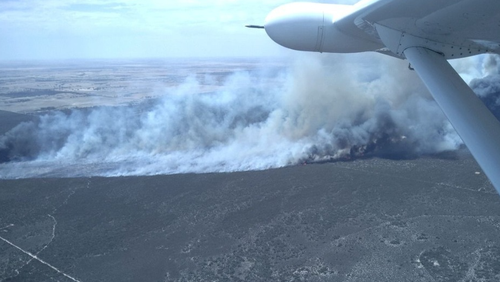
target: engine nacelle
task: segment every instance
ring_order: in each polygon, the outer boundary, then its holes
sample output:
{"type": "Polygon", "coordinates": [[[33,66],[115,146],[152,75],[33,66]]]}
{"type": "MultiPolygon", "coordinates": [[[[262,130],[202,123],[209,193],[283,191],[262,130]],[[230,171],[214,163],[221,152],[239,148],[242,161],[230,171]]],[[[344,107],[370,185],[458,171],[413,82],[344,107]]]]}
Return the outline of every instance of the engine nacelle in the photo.
{"type": "Polygon", "coordinates": [[[367,42],[364,40],[348,36],[340,31],[335,25],[336,20],[348,15],[354,11],[354,7],[349,5],[325,4],[316,3],[298,2],[283,5],[273,10],[267,17],[264,27],[269,37],[278,44],[291,49],[302,51],[341,53],[348,53],[372,50],[372,46],[366,46],[367,42]]]}

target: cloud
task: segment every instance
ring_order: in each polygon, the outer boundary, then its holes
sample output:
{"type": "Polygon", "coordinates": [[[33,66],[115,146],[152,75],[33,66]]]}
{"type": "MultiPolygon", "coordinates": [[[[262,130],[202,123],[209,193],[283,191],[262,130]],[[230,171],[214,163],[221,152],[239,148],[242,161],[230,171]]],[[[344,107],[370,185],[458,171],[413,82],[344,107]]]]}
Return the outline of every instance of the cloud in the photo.
{"type": "Polygon", "coordinates": [[[291,1],[283,0],[259,1],[227,0],[201,1],[196,0],[172,1],[107,0],[100,1],[92,0],[83,2],[72,0],[28,0],[24,1],[0,1],[0,29],[3,39],[0,43],[0,60],[19,59],[97,58],[108,57],[165,57],[182,56],[186,57],[239,56],[270,56],[285,52],[274,44],[265,33],[243,28],[244,24],[262,24],[268,13],[277,6],[291,1]]]}
{"type": "Polygon", "coordinates": [[[70,29],[80,26],[109,26],[116,27],[121,26],[128,29],[142,29],[144,25],[151,29],[155,25],[158,29],[165,28],[176,28],[184,26],[203,26],[222,28],[226,25],[248,20],[263,20],[269,11],[285,1],[186,1],[138,1],[134,0],[122,1],[88,1],[83,4],[76,1],[56,1],[23,1],[15,2],[9,1],[0,3],[0,21],[4,24],[25,24],[24,28],[29,29],[70,29]],[[28,25],[34,23],[37,25],[28,25]]]}

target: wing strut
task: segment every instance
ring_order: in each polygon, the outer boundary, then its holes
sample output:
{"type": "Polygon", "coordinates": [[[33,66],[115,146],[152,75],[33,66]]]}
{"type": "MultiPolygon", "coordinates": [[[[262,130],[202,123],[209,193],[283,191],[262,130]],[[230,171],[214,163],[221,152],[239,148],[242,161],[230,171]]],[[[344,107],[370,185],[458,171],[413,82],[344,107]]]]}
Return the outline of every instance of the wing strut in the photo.
{"type": "Polygon", "coordinates": [[[440,54],[425,48],[419,47],[412,47],[405,50],[404,54],[429,90],[434,98],[445,114],[492,183],[496,189],[500,194],[500,123],[451,66],[444,57],[440,54]]]}

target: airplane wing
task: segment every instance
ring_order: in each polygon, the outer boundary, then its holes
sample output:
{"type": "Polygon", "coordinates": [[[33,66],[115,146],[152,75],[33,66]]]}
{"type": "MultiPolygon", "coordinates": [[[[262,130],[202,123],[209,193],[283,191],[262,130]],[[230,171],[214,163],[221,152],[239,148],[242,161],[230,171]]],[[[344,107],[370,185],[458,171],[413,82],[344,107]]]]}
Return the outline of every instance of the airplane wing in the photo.
{"type": "Polygon", "coordinates": [[[492,0],[420,0],[416,1],[406,0],[375,0],[362,1],[354,6],[356,11],[334,22],[335,26],[344,33],[366,38],[371,36],[371,40],[376,40],[403,57],[402,52],[405,48],[404,39],[394,40],[387,38],[386,29],[397,31],[421,39],[420,45],[429,49],[439,51],[443,50],[447,59],[459,58],[489,52],[500,53],[500,1],[492,0]],[[458,45],[460,48],[451,48],[458,45]]]}
{"type": "Polygon", "coordinates": [[[455,129],[477,161],[496,189],[500,194],[500,123],[495,117],[456,72],[442,55],[428,49],[420,47],[413,47],[405,50],[404,54],[411,63],[415,70],[429,90],[436,101],[450,121],[455,129]]]}
{"type": "Polygon", "coordinates": [[[310,3],[292,3],[281,6],[271,12],[266,19],[264,27],[269,37],[282,46],[297,50],[319,52],[346,53],[374,51],[408,60],[418,74],[496,189],[500,194],[500,123],[450,65],[446,60],[486,53],[500,53],[500,0],[364,0],[347,9],[344,5],[310,3]]]}

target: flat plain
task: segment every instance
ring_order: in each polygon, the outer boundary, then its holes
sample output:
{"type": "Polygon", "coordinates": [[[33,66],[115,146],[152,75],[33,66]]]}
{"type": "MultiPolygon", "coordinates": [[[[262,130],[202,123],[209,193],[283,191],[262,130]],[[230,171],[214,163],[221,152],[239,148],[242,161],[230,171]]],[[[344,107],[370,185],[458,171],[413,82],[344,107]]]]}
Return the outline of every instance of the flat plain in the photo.
{"type": "Polygon", "coordinates": [[[426,158],[403,161],[376,159],[298,166],[262,171],[215,174],[193,174],[140,177],[0,180],[0,277],[3,281],[73,281],[20,250],[24,250],[79,281],[399,281],[496,281],[500,276],[500,198],[493,189],[472,158],[466,154],[455,159],[426,158]],[[7,244],[6,239],[20,248],[7,244]]]}
{"type": "MultiPolygon", "coordinates": [[[[0,179],[0,281],[499,281],[500,274],[500,198],[466,149],[455,152],[406,160],[393,160],[374,158],[291,166],[282,168],[247,172],[114,177],[0,179]]],[[[38,72],[25,84],[13,79],[3,81],[0,104],[2,124],[0,136],[20,122],[34,119],[37,114],[56,109],[95,106],[83,98],[85,90],[98,84],[80,82],[77,77],[93,70],[79,67],[80,73],[73,69],[57,73],[51,83],[40,81],[40,73],[50,81],[51,72],[38,72]],[[57,93],[42,92],[54,88],[54,81],[64,81],[57,93]]],[[[121,100],[114,97],[121,83],[115,82],[91,93],[114,105],[148,99],[150,83],[168,83],[165,70],[158,70],[159,77],[143,80],[150,75],[137,74],[137,94],[125,93],[121,100]]],[[[213,65],[203,68],[213,73],[213,65]]],[[[234,68],[218,65],[218,70],[234,68]]],[[[9,69],[11,76],[19,70],[9,69]]],[[[192,69],[181,75],[183,79],[192,69]]],[[[106,72],[113,75],[110,67],[106,72]]],[[[129,76],[124,81],[134,80],[129,76]]]]}

